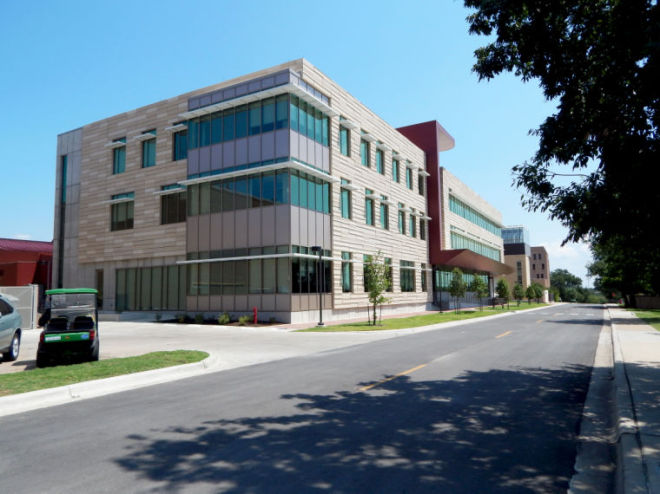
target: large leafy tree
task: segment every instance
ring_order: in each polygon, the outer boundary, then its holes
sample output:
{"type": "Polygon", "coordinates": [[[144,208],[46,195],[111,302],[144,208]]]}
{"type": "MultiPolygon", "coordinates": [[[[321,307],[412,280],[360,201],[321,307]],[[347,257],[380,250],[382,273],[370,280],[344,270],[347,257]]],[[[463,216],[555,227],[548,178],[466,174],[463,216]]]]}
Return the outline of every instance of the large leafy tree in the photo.
{"type": "MultiPolygon", "coordinates": [[[[494,36],[493,41],[475,52],[477,60],[474,69],[481,79],[490,79],[503,72],[511,72],[525,80],[537,80],[547,99],[557,103],[557,111],[532,132],[539,137],[539,148],[530,161],[514,166],[514,184],[526,191],[522,203],[531,210],[544,211],[568,227],[569,233],[565,241],[589,240],[603,249],[615,248],[625,256],[635,255],[639,248],[656,251],[657,229],[648,226],[660,224],[659,147],[658,123],[660,100],[660,8],[656,0],[465,0],[466,6],[476,9],[468,18],[471,33],[494,36]]],[[[643,265],[656,293],[660,291],[660,255],[643,265]]]]}
{"type": "Polygon", "coordinates": [[[551,272],[550,279],[551,286],[559,292],[562,301],[569,301],[576,300],[580,301],[580,291],[582,287],[582,282],[581,278],[571,273],[565,269],[556,269],[551,272]]]}

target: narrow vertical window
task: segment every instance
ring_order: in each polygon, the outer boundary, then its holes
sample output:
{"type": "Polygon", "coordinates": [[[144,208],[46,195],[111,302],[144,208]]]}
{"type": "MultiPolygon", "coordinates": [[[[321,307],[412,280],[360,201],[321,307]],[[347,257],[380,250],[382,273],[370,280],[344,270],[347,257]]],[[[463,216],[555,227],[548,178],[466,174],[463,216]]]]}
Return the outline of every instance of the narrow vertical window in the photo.
{"type": "Polygon", "coordinates": [[[299,130],[299,124],[298,126],[299,116],[298,97],[292,95],[290,105],[290,126],[291,130],[298,132],[299,130]]]}
{"type": "Polygon", "coordinates": [[[276,129],[280,129],[288,127],[288,105],[289,107],[288,99],[288,95],[284,94],[277,97],[276,102],[276,129]]]}
{"type": "Polygon", "coordinates": [[[249,135],[255,135],[261,132],[261,102],[256,102],[249,105],[249,135]]]}
{"type": "Polygon", "coordinates": [[[411,168],[410,167],[406,167],[406,187],[411,190],[413,189],[413,172],[411,168]]]}
{"type": "Polygon", "coordinates": [[[142,141],[142,168],[150,167],[155,166],[156,162],[156,130],[150,130],[144,134],[152,134],[155,138],[150,138],[142,141]]]}
{"type": "Polygon", "coordinates": [[[223,141],[233,140],[235,137],[235,130],[234,109],[232,109],[223,111],[223,141]]]}
{"type": "MultiPolygon", "coordinates": [[[[113,174],[119,174],[125,172],[125,168],[126,146],[120,146],[113,149],[113,174]]],[[[126,143],[126,139],[127,138],[123,137],[118,139],[114,139],[113,142],[117,142],[126,143]]]]}
{"type": "Polygon", "coordinates": [[[384,163],[384,155],[382,150],[378,149],[377,149],[375,154],[376,158],[376,168],[377,172],[383,175],[385,174],[384,163]]]}
{"type": "Polygon", "coordinates": [[[380,209],[380,227],[388,231],[389,227],[389,207],[387,203],[387,196],[381,196],[380,209]]]}
{"type": "Polygon", "coordinates": [[[200,147],[207,146],[210,144],[211,136],[211,119],[210,115],[206,115],[208,116],[201,117],[199,126],[200,140],[200,147]]]}
{"type": "Polygon", "coordinates": [[[187,158],[187,143],[188,145],[187,130],[174,133],[173,138],[173,160],[176,161],[187,158]]]}
{"type": "Polygon", "coordinates": [[[427,292],[427,270],[426,272],[427,266],[424,262],[421,265],[421,291],[423,292],[427,292]]]}
{"type": "Polygon", "coordinates": [[[405,213],[403,209],[405,208],[404,204],[400,203],[398,205],[398,232],[405,235],[405,213]]]}
{"type": "Polygon", "coordinates": [[[211,115],[211,143],[214,144],[222,142],[222,112],[220,111],[211,115]]]}
{"type": "Polygon", "coordinates": [[[393,180],[398,183],[400,181],[399,170],[399,161],[393,158],[392,163],[392,172],[393,180]]]}
{"type": "Polygon", "coordinates": [[[360,142],[360,146],[361,164],[366,167],[370,167],[370,149],[369,142],[365,141],[366,140],[361,140],[360,142]]]}
{"type": "Polygon", "coordinates": [[[341,255],[342,259],[341,270],[341,274],[342,292],[347,293],[353,290],[352,276],[353,278],[353,268],[351,260],[352,256],[351,252],[342,252],[341,255]]]}
{"type": "Polygon", "coordinates": [[[420,195],[424,196],[425,192],[425,179],[424,175],[420,174],[418,176],[418,191],[420,195]]]}
{"type": "Polygon", "coordinates": [[[426,220],[424,220],[420,219],[419,226],[419,238],[422,240],[426,240],[426,220]]]}
{"type": "Polygon", "coordinates": [[[409,233],[411,237],[416,237],[416,221],[414,213],[409,214],[409,233]]]}
{"type": "Polygon", "coordinates": [[[350,130],[344,127],[340,127],[339,138],[340,136],[340,151],[342,155],[346,156],[350,156],[350,130]]]}
{"type": "Polygon", "coordinates": [[[365,189],[365,221],[367,225],[374,226],[374,203],[373,199],[369,196],[373,194],[373,191],[369,189],[365,189]]]}
{"type": "MultiPolygon", "coordinates": [[[[351,219],[352,215],[351,206],[351,190],[346,188],[341,187],[340,196],[341,217],[347,219],[351,219]]],[[[346,185],[350,183],[347,179],[341,179],[341,184],[346,185]]]]}
{"type": "Polygon", "coordinates": [[[263,133],[272,131],[275,127],[275,98],[269,98],[262,101],[262,128],[261,130],[263,133]]]}
{"type": "Polygon", "coordinates": [[[237,139],[246,137],[248,134],[248,105],[241,105],[236,108],[235,117],[235,138],[237,139]]]}

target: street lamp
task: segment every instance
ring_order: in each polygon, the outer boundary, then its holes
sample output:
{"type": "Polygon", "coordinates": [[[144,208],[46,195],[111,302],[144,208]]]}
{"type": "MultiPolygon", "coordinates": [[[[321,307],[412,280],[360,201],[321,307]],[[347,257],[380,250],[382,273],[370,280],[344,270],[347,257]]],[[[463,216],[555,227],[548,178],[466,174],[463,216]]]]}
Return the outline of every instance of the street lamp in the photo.
{"type": "Polygon", "coordinates": [[[321,246],[312,246],[311,251],[318,254],[317,272],[316,281],[316,287],[319,294],[319,321],[317,326],[324,326],[322,314],[323,306],[323,294],[322,294],[320,281],[322,281],[322,277],[324,273],[322,266],[322,256],[323,250],[321,246]]]}

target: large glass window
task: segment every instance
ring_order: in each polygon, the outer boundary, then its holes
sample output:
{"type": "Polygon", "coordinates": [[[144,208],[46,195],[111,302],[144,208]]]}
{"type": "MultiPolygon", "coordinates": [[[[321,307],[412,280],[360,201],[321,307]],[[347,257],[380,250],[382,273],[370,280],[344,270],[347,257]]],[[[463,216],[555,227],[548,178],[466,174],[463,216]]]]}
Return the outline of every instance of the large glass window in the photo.
{"type": "Polygon", "coordinates": [[[223,141],[227,141],[235,139],[235,116],[234,109],[233,109],[223,111],[223,141]]]}
{"type": "Polygon", "coordinates": [[[134,192],[129,193],[119,194],[112,196],[112,200],[122,199],[125,200],[111,205],[111,231],[116,231],[129,229],[133,229],[134,203],[134,192]]]}
{"type": "Polygon", "coordinates": [[[262,101],[262,132],[269,132],[274,130],[275,126],[275,98],[269,98],[262,101]]]}
{"type": "Polygon", "coordinates": [[[161,224],[166,224],[182,222],[186,220],[186,191],[168,194],[161,196],[161,224]]]}
{"type": "Polygon", "coordinates": [[[276,129],[286,128],[288,125],[288,105],[289,107],[288,99],[288,95],[281,95],[276,98],[276,129]]]}
{"type": "Polygon", "coordinates": [[[210,145],[211,141],[211,117],[212,116],[208,115],[201,118],[199,123],[200,143],[199,141],[200,147],[210,145]]]}
{"type": "Polygon", "coordinates": [[[256,102],[249,105],[249,135],[255,135],[261,133],[261,106],[260,102],[256,102]]]}
{"type": "MultiPolygon", "coordinates": [[[[126,148],[127,147],[123,146],[113,148],[113,174],[119,174],[125,172],[125,166],[126,148]]],[[[123,137],[118,139],[113,140],[113,142],[120,142],[125,143],[127,138],[123,137]]]]}
{"type": "Polygon", "coordinates": [[[299,130],[299,123],[298,125],[299,117],[299,108],[298,103],[299,101],[297,96],[291,96],[290,103],[290,126],[291,130],[298,132],[299,130]]]}
{"type": "Polygon", "coordinates": [[[374,202],[372,198],[368,196],[374,192],[369,189],[365,189],[365,220],[366,224],[372,226],[375,224],[374,219],[374,202]]]}
{"type": "Polygon", "coordinates": [[[350,130],[346,128],[340,126],[339,134],[339,138],[340,150],[341,154],[345,156],[350,156],[350,130]]]}
{"type": "Polygon", "coordinates": [[[188,144],[187,129],[182,131],[176,132],[173,135],[173,160],[176,161],[187,158],[187,142],[188,144]]]}
{"type": "Polygon", "coordinates": [[[402,292],[415,292],[415,277],[414,262],[410,261],[406,261],[402,260],[400,263],[400,286],[402,292]]]}
{"type": "Polygon", "coordinates": [[[449,195],[449,201],[450,211],[466,219],[476,225],[498,236],[502,236],[502,229],[496,223],[452,195],[449,195]]]}
{"type": "Polygon", "coordinates": [[[353,284],[352,280],[353,276],[353,268],[351,260],[352,256],[351,252],[342,252],[341,255],[342,259],[341,272],[342,292],[347,293],[353,291],[353,284]]]}
{"type": "Polygon", "coordinates": [[[475,240],[463,236],[452,231],[450,235],[451,247],[453,249],[467,249],[497,261],[501,261],[500,254],[500,250],[489,246],[475,240]]]}
{"type": "Polygon", "coordinates": [[[152,130],[147,132],[154,135],[154,138],[142,141],[142,166],[143,168],[155,166],[156,164],[156,130],[152,130]]]}
{"type": "Polygon", "coordinates": [[[248,105],[241,105],[236,108],[234,120],[235,122],[235,138],[237,139],[246,137],[248,134],[248,105]]]}

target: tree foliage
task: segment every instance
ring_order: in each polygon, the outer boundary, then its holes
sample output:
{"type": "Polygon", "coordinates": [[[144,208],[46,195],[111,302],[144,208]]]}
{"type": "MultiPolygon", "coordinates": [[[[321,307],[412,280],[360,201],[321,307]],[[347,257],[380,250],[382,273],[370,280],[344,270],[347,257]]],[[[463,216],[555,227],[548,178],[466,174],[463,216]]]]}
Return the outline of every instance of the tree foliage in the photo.
{"type": "MultiPolygon", "coordinates": [[[[529,161],[514,167],[514,183],[524,190],[523,203],[530,210],[547,212],[569,229],[566,241],[586,239],[598,247],[615,270],[627,271],[628,264],[620,260],[638,255],[640,251],[657,251],[655,229],[648,226],[660,224],[660,189],[657,185],[660,139],[658,128],[660,96],[660,7],[655,0],[465,0],[465,5],[477,9],[468,18],[471,33],[495,37],[494,41],[477,50],[474,69],[481,79],[490,79],[503,72],[512,72],[524,81],[537,80],[547,99],[557,103],[557,111],[532,132],[539,137],[539,148],[529,161]]],[[[653,291],[660,292],[660,255],[655,255],[638,273],[649,278],[653,291]]]]}
{"type": "Polygon", "coordinates": [[[460,299],[465,295],[467,288],[466,284],[464,280],[462,271],[458,268],[454,268],[452,272],[452,279],[449,286],[449,290],[450,295],[454,298],[456,312],[458,312],[460,308],[460,299]]]}
{"type": "Polygon", "coordinates": [[[516,283],[513,288],[513,296],[516,301],[517,301],[517,305],[519,306],[521,301],[524,297],[525,296],[523,288],[521,284],[520,283],[516,283]]]}
{"type": "Polygon", "coordinates": [[[535,300],[536,299],[537,303],[540,303],[542,296],[543,298],[543,293],[544,289],[543,286],[536,282],[535,282],[531,284],[531,288],[532,288],[534,295],[535,300]]]}
{"type": "Polygon", "coordinates": [[[483,298],[487,296],[489,292],[489,289],[487,284],[480,275],[474,275],[472,282],[470,283],[469,290],[475,293],[479,300],[480,305],[480,309],[483,310],[483,298]]]}
{"type": "Polygon", "coordinates": [[[372,306],[373,313],[372,324],[375,326],[378,320],[377,315],[377,308],[385,303],[389,303],[390,299],[383,295],[389,288],[391,283],[389,275],[389,266],[385,264],[381,253],[379,250],[376,255],[370,256],[365,264],[365,289],[367,289],[369,301],[372,306]]]}
{"type": "Polygon", "coordinates": [[[526,296],[528,300],[528,303],[531,304],[531,300],[536,297],[535,296],[536,294],[534,289],[532,285],[529,285],[526,290],[526,296]]]}
{"type": "Polygon", "coordinates": [[[496,290],[497,296],[502,299],[508,304],[510,297],[510,291],[508,283],[503,277],[497,281],[496,290]]]}

